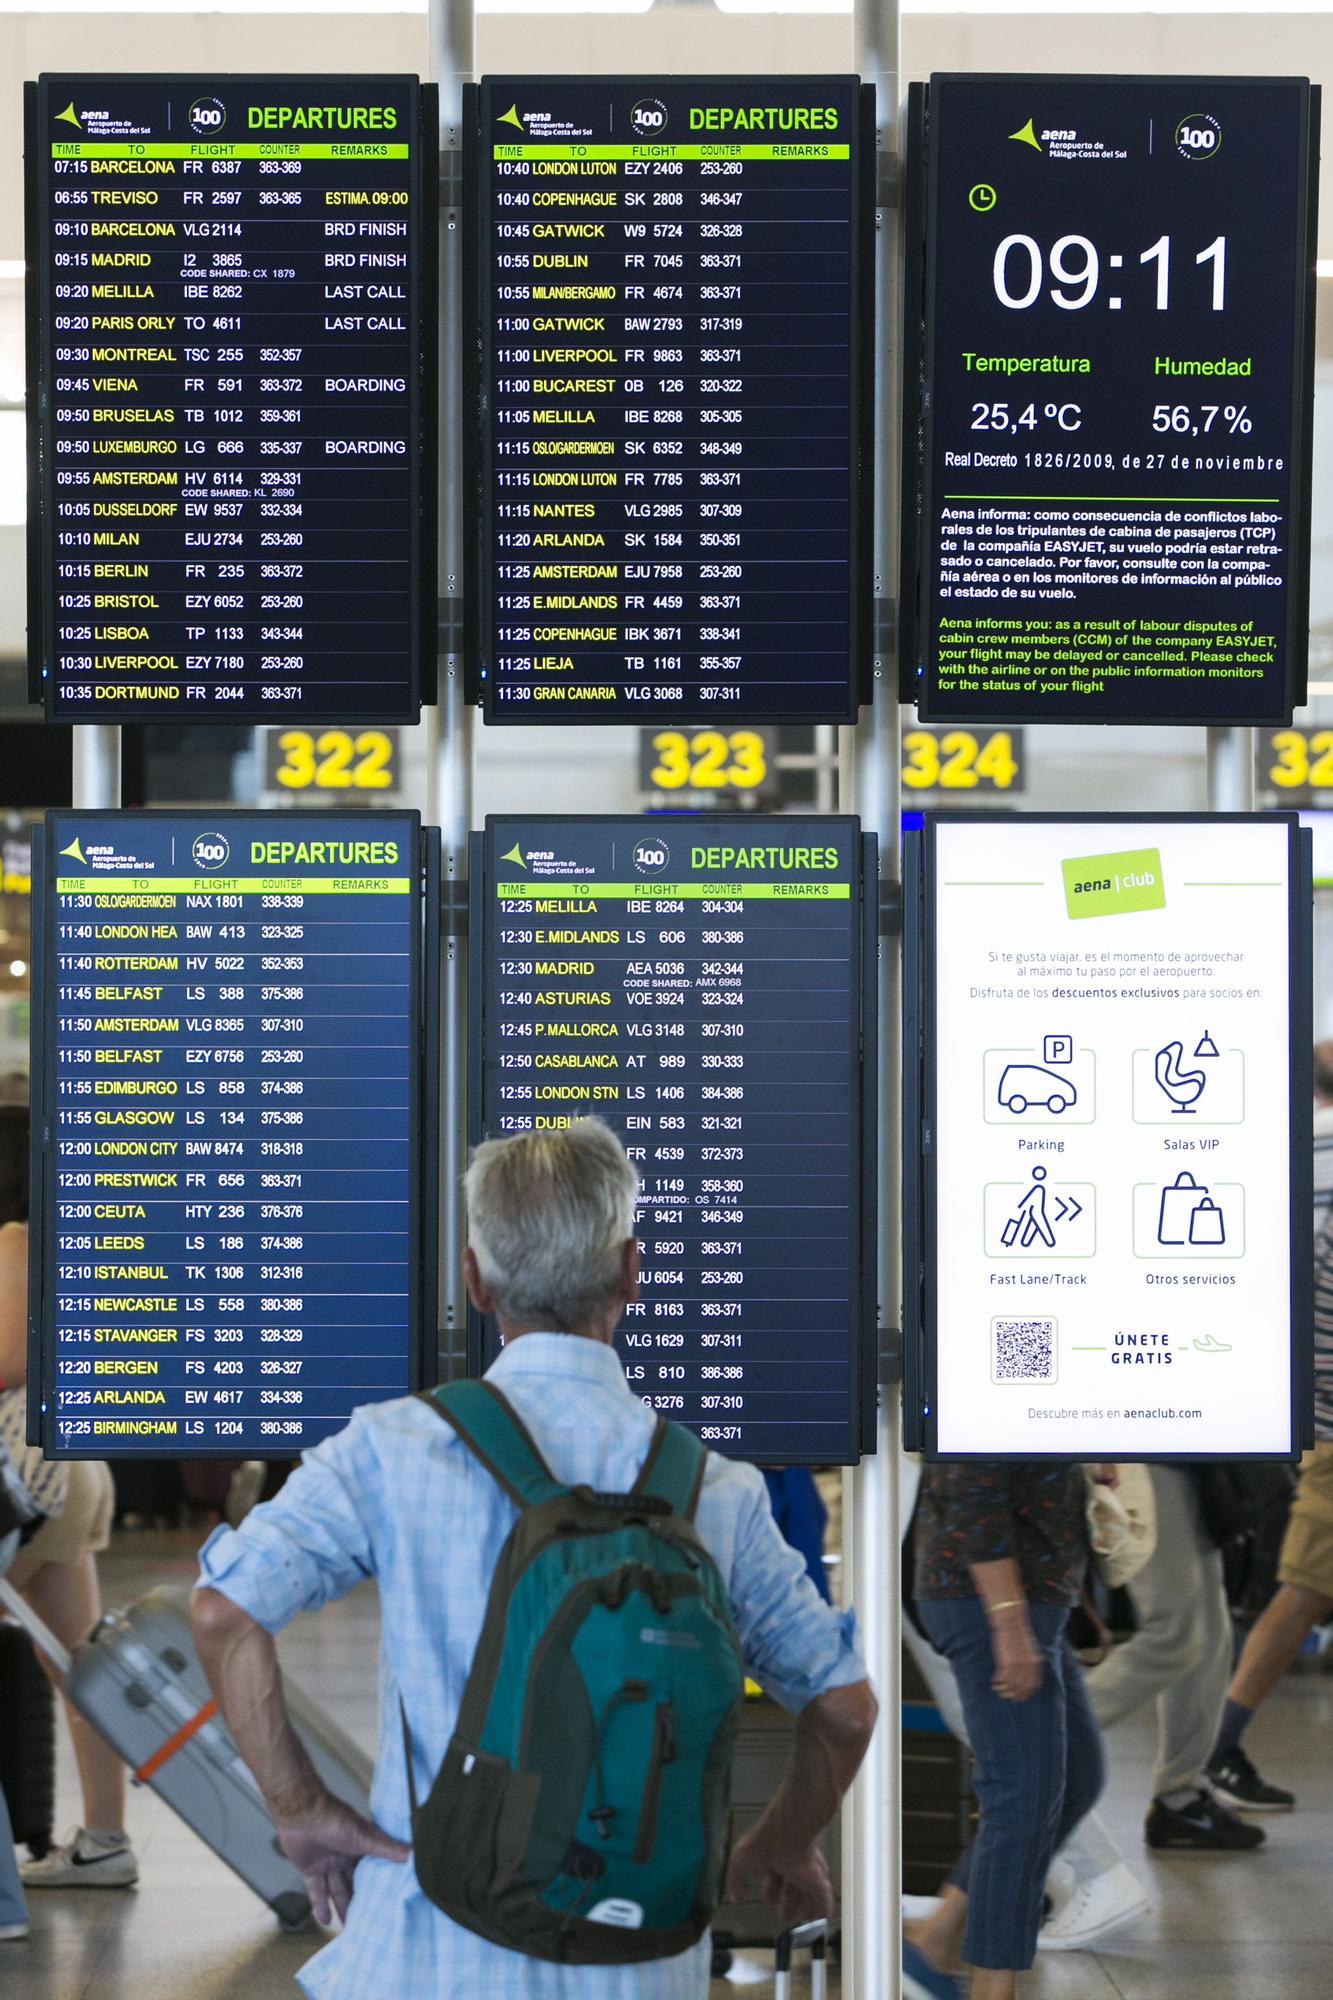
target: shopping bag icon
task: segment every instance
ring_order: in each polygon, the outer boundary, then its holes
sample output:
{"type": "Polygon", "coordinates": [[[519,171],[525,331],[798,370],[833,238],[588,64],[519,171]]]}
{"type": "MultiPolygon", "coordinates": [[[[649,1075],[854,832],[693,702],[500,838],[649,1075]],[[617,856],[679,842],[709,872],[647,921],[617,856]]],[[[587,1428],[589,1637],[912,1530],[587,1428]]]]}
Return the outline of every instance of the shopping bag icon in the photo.
{"type": "Polygon", "coordinates": [[[1224,1216],[1220,1206],[1206,1194],[1193,1210],[1190,1218],[1188,1239],[1191,1245],[1222,1245],[1226,1241],[1224,1216]]]}
{"type": "Polygon", "coordinates": [[[1190,1233],[1195,1212],[1208,1197],[1208,1188],[1196,1182],[1192,1174],[1183,1169],[1172,1183],[1161,1190],[1157,1239],[1162,1245],[1184,1245],[1193,1240],[1190,1233]]]}

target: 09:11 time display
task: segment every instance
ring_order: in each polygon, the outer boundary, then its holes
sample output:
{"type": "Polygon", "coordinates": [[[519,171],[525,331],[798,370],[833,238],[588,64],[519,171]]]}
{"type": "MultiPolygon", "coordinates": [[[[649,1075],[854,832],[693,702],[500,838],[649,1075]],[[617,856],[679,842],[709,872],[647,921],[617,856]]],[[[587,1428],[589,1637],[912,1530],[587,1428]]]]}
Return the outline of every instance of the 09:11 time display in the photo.
{"type": "MultiPolygon", "coordinates": [[[[1041,296],[1048,269],[1053,281],[1046,294],[1059,309],[1076,312],[1094,303],[1101,277],[1101,258],[1095,244],[1086,236],[1065,233],[1052,244],[1048,256],[1034,237],[1016,232],[1004,237],[996,247],[992,267],[995,296],[1004,307],[1017,312],[1032,308],[1041,296]]],[[[1172,238],[1165,233],[1137,257],[1140,266],[1156,266],[1155,309],[1163,313],[1171,308],[1172,238]]],[[[1221,234],[1194,256],[1195,267],[1211,265],[1211,311],[1225,311],[1227,238],[1221,234]]],[[[1119,270],[1126,264],[1123,254],[1115,253],[1106,258],[1108,269],[1119,270]]],[[[1111,294],[1106,301],[1108,310],[1119,311],[1124,305],[1123,296],[1111,294]]],[[[1184,302],[1193,308],[1199,302],[1192,296],[1184,302]]]]}

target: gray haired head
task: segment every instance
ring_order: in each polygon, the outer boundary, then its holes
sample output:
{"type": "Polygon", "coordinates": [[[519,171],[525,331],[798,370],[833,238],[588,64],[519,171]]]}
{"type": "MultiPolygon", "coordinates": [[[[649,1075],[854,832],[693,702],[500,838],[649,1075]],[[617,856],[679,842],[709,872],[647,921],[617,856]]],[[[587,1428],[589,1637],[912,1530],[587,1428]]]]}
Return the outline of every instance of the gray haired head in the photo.
{"type": "Polygon", "coordinates": [[[618,1139],[603,1122],[589,1117],[557,1131],[527,1133],[485,1142],[476,1149],[465,1178],[469,1245],[499,1317],[511,1323],[569,1333],[584,1328],[606,1311],[618,1296],[625,1242],[634,1236],[638,1176],[618,1139]]]}

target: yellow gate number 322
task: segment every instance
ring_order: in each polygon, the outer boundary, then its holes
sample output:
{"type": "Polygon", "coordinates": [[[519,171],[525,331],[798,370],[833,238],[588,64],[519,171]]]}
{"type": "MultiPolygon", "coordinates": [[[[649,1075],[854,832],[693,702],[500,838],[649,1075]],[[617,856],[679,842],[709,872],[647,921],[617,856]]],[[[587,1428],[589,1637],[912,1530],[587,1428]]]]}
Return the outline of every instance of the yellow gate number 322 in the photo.
{"type": "Polygon", "coordinates": [[[396,780],[390,766],[394,743],[383,731],[369,730],[353,735],[343,730],[329,729],[316,736],[301,730],[284,731],[278,741],[285,758],[274,774],[277,783],[288,789],[390,789],[396,780]]]}
{"type": "Polygon", "coordinates": [[[765,782],[768,770],[763,739],[753,731],[743,730],[724,734],[715,730],[701,730],[690,735],[670,730],[654,735],[652,746],[659,760],[649,773],[652,786],[665,790],[689,787],[702,790],[722,788],[755,789],[765,782]]]}

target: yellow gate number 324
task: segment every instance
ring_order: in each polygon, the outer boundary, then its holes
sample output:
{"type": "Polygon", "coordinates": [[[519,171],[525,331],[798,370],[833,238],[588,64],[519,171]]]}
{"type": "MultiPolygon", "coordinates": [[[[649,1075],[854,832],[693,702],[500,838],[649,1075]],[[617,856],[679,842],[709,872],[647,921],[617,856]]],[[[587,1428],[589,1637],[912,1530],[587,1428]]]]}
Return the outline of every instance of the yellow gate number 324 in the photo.
{"type": "Polygon", "coordinates": [[[983,744],[971,731],[955,730],[938,735],[926,730],[911,730],[904,735],[902,782],[911,789],[971,789],[988,780],[996,790],[1008,790],[1019,772],[1009,732],[995,732],[983,744]]]}

